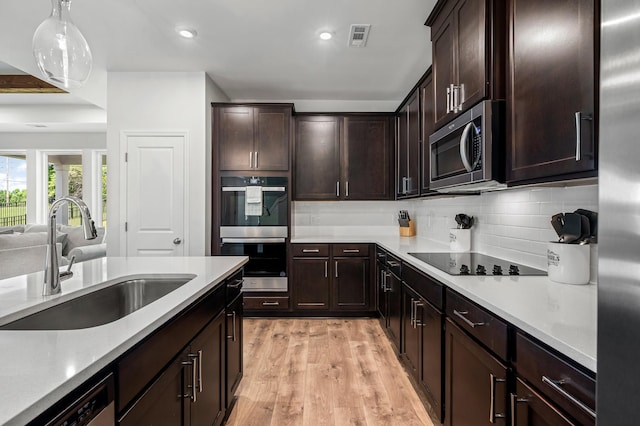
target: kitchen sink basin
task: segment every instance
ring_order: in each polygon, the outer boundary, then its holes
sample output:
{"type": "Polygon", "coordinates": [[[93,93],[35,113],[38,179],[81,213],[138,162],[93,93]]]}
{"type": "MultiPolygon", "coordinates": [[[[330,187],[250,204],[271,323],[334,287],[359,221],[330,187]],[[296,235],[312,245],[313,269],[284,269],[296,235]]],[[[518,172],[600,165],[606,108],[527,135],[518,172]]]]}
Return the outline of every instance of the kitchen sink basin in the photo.
{"type": "Polygon", "coordinates": [[[106,324],[120,319],[166,295],[193,279],[194,275],[177,278],[162,277],[131,279],[115,283],[107,287],[75,298],[43,310],[2,326],[0,326],[0,330],[67,330],[88,328],[106,324]]]}

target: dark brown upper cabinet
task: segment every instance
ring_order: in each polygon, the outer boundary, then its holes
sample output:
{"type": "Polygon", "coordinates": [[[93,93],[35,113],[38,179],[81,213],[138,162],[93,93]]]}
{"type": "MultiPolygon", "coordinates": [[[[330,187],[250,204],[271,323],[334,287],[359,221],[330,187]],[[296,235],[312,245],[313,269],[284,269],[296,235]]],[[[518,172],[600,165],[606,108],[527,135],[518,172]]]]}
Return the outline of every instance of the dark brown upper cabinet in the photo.
{"type": "Polygon", "coordinates": [[[419,88],[416,88],[410,95],[406,101],[400,108],[397,114],[396,137],[397,160],[396,175],[396,198],[399,199],[420,196],[420,176],[420,93],[419,88]]]}
{"type": "Polygon", "coordinates": [[[421,195],[425,195],[438,194],[434,191],[430,191],[430,155],[429,136],[433,133],[435,124],[435,116],[433,82],[431,68],[419,85],[420,96],[421,122],[421,158],[422,162],[421,179],[421,186],[420,191],[421,195]]]}
{"type": "Polygon", "coordinates": [[[509,0],[509,40],[508,53],[509,61],[507,109],[507,179],[509,183],[529,183],[595,176],[597,171],[597,57],[599,13],[597,3],[592,0],[571,0],[559,2],[552,0],[529,1],[519,0],[509,0]]]}
{"type": "Polygon", "coordinates": [[[321,115],[298,115],[296,119],[294,200],[392,200],[391,183],[392,168],[391,121],[390,115],[363,115],[356,114],[347,116],[321,115]]]}
{"type": "Polygon", "coordinates": [[[504,0],[439,0],[425,24],[431,27],[434,98],[434,127],[438,129],[466,110],[485,98],[496,99],[504,99],[504,71],[506,24],[504,0]]]}
{"type": "Polygon", "coordinates": [[[245,105],[227,104],[213,104],[214,122],[213,136],[214,140],[214,146],[218,147],[218,163],[220,171],[289,171],[289,152],[291,128],[292,104],[258,104],[245,105]]]}

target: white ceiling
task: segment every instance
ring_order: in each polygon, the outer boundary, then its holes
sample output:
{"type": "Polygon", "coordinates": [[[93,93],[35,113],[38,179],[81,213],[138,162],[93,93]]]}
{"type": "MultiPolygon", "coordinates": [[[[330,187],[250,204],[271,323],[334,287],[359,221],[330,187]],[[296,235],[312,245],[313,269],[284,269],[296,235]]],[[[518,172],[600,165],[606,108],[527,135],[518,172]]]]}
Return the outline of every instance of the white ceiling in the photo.
{"type": "MultiPolygon", "coordinates": [[[[69,95],[58,96],[76,97],[100,106],[106,106],[106,73],[114,71],[205,71],[232,100],[279,101],[384,101],[398,104],[431,64],[430,32],[424,23],[436,0],[190,0],[75,0],[72,4],[72,17],[89,42],[94,56],[94,70],[86,87],[69,95]],[[366,48],[348,48],[347,43],[349,24],[372,24],[366,48]],[[180,39],[174,31],[177,26],[194,28],[199,34],[194,40],[180,39]],[[333,32],[335,37],[328,41],[319,40],[318,34],[322,30],[333,32]]],[[[4,4],[0,20],[0,38],[13,41],[0,45],[0,60],[36,76],[37,72],[30,50],[31,38],[36,27],[50,12],[50,2],[46,0],[23,0],[4,4]]]]}

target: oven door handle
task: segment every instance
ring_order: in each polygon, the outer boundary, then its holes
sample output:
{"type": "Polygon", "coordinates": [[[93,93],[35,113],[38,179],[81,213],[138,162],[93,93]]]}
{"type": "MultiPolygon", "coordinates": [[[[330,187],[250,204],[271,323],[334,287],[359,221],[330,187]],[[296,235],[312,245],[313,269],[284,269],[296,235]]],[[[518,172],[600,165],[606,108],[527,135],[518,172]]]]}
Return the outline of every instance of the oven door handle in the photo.
{"type": "Polygon", "coordinates": [[[261,243],[283,243],[287,240],[284,238],[222,238],[222,243],[261,243]]]}
{"type": "Polygon", "coordinates": [[[461,137],[459,146],[461,159],[465,168],[468,172],[472,172],[473,168],[471,164],[468,156],[467,147],[467,142],[470,132],[474,125],[472,122],[469,122],[464,129],[461,137]]]}

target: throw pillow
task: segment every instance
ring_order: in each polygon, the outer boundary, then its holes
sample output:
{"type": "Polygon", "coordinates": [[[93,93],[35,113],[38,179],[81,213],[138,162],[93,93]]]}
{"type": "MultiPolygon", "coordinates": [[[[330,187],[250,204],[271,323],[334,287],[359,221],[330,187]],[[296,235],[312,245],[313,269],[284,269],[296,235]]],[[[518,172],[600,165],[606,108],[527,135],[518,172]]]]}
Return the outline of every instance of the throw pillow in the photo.
{"type": "Polygon", "coordinates": [[[0,230],[0,235],[7,235],[12,234],[15,232],[11,229],[6,229],[8,230],[0,230]]]}

